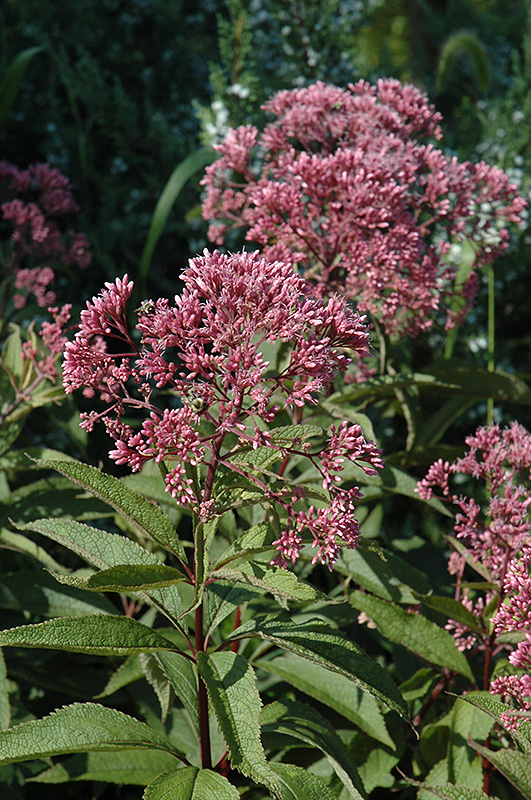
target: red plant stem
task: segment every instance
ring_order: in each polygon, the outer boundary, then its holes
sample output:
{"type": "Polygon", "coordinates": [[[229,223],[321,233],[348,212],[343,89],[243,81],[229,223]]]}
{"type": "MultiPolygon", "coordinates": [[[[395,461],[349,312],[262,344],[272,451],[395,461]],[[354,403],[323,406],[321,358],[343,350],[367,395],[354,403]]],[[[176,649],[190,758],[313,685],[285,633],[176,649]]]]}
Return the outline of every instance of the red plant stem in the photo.
{"type": "MultiPolygon", "coordinates": [[[[208,697],[206,687],[199,673],[198,675],[198,707],[199,723],[200,745],[201,765],[203,769],[211,769],[212,765],[208,708],[208,697]]],[[[195,633],[196,653],[204,652],[205,644],[203,630],[203,603],[201,603],[195,613],[195,633]]]]}
{"type": "MultiPolygon", "coordinates": [[[[234,625],[233,630],[237,630],[241,623],[241,608],[239,605],[236,610],[234,625]]],[[[239,646],[239,641],[234,641],[231,646],[231,651],[237,653],[239,646]]]]}

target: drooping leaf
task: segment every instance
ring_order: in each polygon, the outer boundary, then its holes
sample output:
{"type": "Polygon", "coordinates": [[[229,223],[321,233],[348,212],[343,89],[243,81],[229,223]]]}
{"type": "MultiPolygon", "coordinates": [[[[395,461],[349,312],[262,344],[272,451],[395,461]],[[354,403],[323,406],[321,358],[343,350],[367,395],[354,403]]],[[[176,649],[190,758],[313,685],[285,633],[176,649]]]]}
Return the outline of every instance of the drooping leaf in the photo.
{"type": "Polygon", "coordinates": [[[477,617],[471,612],[460,602],[452,598],[432,595],[422,595],[414,592],[415,599],[427,607],[443,614],[448,618],[454,620],[463,625],[470,630],[479,634],[483,633],[481,626],[478,622],[477,617]]]}
{"type": "Polygon", "coordinates": [[[226,778],[212,771],[195,767],[187,767],[158,776],[147,788],[143,795],[143,800],[183,800],[239,800],[240,793],[226,778]]]}
{"type": "Polygon", "coordinates": [[[253,668],[243,656],[233,652],[220,652],[209,654],[198,652],[198,668],[205,684],[221,730],[228,749],[232,766],[258,783],[266,786],[276,795],[282,797],[279,783],[266,760],[260,737],[260,716],[261,704],[253,668]]]}
{"type": "Polygon", "coordinates": [[[112,674],[104,688],[95,698],[98,699],[109,696],[125,686],[144,677],[144,672],[140,660],[140,654],[135,654],[126,658],[112,674]]]}
{"type": "Polygon", "coordinates": [[[91,596],[76,588],[61,588],[53,577],[44,571],[38,572],[27,570],[3,576],[0,582],[0,607],[12,610],[29,612],[34,615],[53,617],[63,616],[74,617],[84,616],[91,613],[96,614],[117,614],[116,609],[106,597],[91,596]]]}
{"type": "Polygon", "coordinates": [[[214,576],[225,580],[242,583],[246,583],[274,595],[279,602],[289,600],[301,602],[326,601],[326,596],[308,584],[303,583],[291,572],[282,568],[271,566],[263,562],[249,560],[244,564],[239,565],[237,569],[229,567],[222,567],[214,572],[214,576]]]}
{"type": "Polygon", "coordinates": [[[89,591],[100,592],[121,592],[128,591],[135,592],[141,590],[155,589],[170,586],[185,580],[185,575],[176,569],[160,564],[127,565],[121,564],[95,573],[85,578],[66,575],[55,575],[56,580],[60,583],[85,589],[89,591]]]}
{"type": "Polygon", "coordinates": [[[115,509],[138,531],[144,536],[155,541],[174,552],[182,561],[186,563],[186,555],[183,546],[170,521],[160,507],[152,503],[126,486],[119,479],[101,472],[94,467],[78,462],[51,461],[40,459],[36,463],[45,468],[54,469],[67,477],[72,481],[115,509]]]}
{"type": "MultiPolygon", "coordinates": [[[[518,715],[518,711],[511,706],[501,702],[499,698],[483,692],[470,692],[463,696],[463,700],[479,708],[494,719],[499,724],[503,726],[502,717],[503,714],[518,715]]],[[[526,754],[531,755],[531,720],[522,715],[518,728],[510,731],[511,736],[515,739],[526,754]]]]}
{"type": "Polygon", "coordinates": [[[272,763],[271,768],[281,785],[281,794],[282,800],[322,800],[338,800],[338,796],[319,778],[301,767],[290,764],[276,763],[272,763]]]}
{"type": "Polygon", "coordinates": [[[512,785],[516,787],[526,800],[531,800],[531,754],[527,753],[522,753],[513,749],[501,749],[494,752],[488,748],[482,746],[475,742],[471,744],[477,752],[495,766],[497,770],[503,774],[512,785]]]}
{"type": "Polygon", "coordinates": [[[90,751],[101,751],[154,748],[166,751],[182,761],[181,754],[176,751],[170,741],[158,735],[150,726],[114,709],[91,703],[78,703],[56,710],[50,715],[41,719],[22,723],[0,733],[0,765],[49,756],[90,751]]]}
{"type": "Polygon", "coordinates": [[[56,764],[33,777],[28,779],[28,782],[52,784],[57,784],[74,781],[97,781],[104,783],[145,786],[162,773],[172,770],[178,763],[173,755],[162,750],[151,749],[147,750],[136,748],[131,750],[109,752],[101,751],[77,754],[56,764]]]}
{"type": "Polygon", "coordinates": [[[272,617],[256,617],[243,624],[227,640],[235,640],[249,636],[262,638],[344,676],[371,694],[388,707],[407,718],[407,707],[396,686],[383,668],[366,654],[345,636],[319,620],[295,621],[285,614],[272,617]]]}
{"type": "Polygon", "coordinates": [[[71,618],[55,618],[41,623],[24,625],[0,631],[0,646],[11,646],[49,649],[88,653],[99,655],[127,655],[136,653],[175,649],[173,643],[152,629],[135,620],[121,616],[100,615],[71,618]]]}
{"type": "Polygon", "coordinates": [[[363,800],[367,797],[359,774],[344,744],[330,723],[320,714],[316,710],[305,704],[289,700],[283,700],[272,703],[262,710],[262,732],[282,733],[300,740],[320,749],[328,759],[339,778],[355,800],[363,800]]]}
{"type": "Polygon", "coordinates": [[[426,576],[412,565],[405,562],[395,554],[382,548],[377,552],[363,545],[354,549],[343,549],[335,566],[337,570],[351,577],[353,581],[379,597],[399,603],[414,604],[416,601],[414,591],[423,592],[428,592],[430,587],[426,576]]]}
{"type": "Polygon", "coordinates": [[[297,689],[336,711],[357,726],[369,736],[394,750],[395,745],[387,730],[384,718],[378,703],[372,695],[364,691],[349,679],[320,665],[294,654],[268,659],[262,659],[256,662],[257,667],[281,678],[297,689]]]}
{"type": "Polygon", "coordinates": [[[140,653],[139,660],[146,678],[149,683],[153,688],[159,701],[161,709],[161,721],[165,722],[172,705],[173,693],[172,685],[157,659],[155,655],[147,653],[140,653]]]}
{"type": "Polygon", "coordinates": [[[454,639],[450,633],[426,618],[381,599],[356,590],[349,597],[349,602],[357,609],[370,617],[384,636],[410,650],[431,663],[441,667],[445,667],[467,677],[472,683],[474,680],[470,666],[463,653],[458,650],[454,639]]]}
{"type": "Polygon", "coordinates": [[[157,659],[172,685],[175,695],[179,698],[187,712],[192,722],[195,731],[199,733],[198,699],[198,680],[197,671],[194,663],[181,654],[176,652],[164,651],[155,655],[157,659]]]}
{"type": "Polygon", "coordinates": [[[449,782],[474,788],[482,789],[483,771],[478,764],[473,763],[479,760],[473,750],[465,745],[470,736],[484,741],[490,733],[494,723],[492,719],[476,707],[464,702],[462,698],[457,698],[452,709],[450,721],[450,733],[447,758],[449,782]]]}

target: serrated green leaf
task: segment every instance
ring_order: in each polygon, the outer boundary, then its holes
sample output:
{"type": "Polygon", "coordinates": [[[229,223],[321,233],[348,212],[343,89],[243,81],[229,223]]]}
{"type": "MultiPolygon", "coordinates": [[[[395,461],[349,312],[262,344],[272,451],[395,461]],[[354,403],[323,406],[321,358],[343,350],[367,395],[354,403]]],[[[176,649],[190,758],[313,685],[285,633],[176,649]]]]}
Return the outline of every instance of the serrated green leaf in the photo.
{"type": "MultiPolygon", "coordinates": [[[[79,555],[89,563],[103,570],[125,564],[161,565],[158,558],[131,540],[121,535],[109,533],[75,521],[60,519],[40,519],[25,525],[16,525],[21,530],[29,529],[36,531],[61,544],[79,555]]],[[[166,610],[173,620],[177,620],[182,612],[179,595],[173,587],[149,591],[146,596],[151,599],[159,606],[166,610]]]]}
{"type": "Polygon", "coordinates": [[[262,723],[262,732],[283,733],[320,749],[328,759],[339,778],[355,800],[362,800],[367,797],[361,779],[353,762],[344,744],[335,731],[332,725],[313,708],[305,704],[290,700],[281,700],[273,703],[263,709],[261,717],[262,723]]]}
{"type": "Polygon", "coordinates": [[[177,652],[164,651],[157,654],[156,657],[172,685],[176,696],[180,699],[191,720],[195,731],[199,733],[198,699],[198,679],[196,667],[194,663],[177,652]]]}
{"type": "Polygon", "coordinates": [[[174,585],[186,579],[183,573],[171,567],[160,564],[127,565],[121,564],[95,573],[86,578],[66,575],[54,575],[57,581],[63,584],[74,586],[90,591],[99,592],[123,592],[128,591],[135,592],[141,590],[155,589],[174,585]]]}
{"type": "MultiPolygon", "coordinates": [[[[463,696],[464,701],[478,707],[504,727],[501,718],[503,714],[513,714],[518,716],[518,711],[511,706],[501,702],[499,698],[486,693],[478,692],[470,692],[463,696]]],[[[517,729],[509,731],[510,734],[526,753],[531,755],[531,720],[522,716],[519,727],[517,729]]]]}
{"type": "Polygon", "coordinates": [[[138,657],[147,681],[153,688],[159,701],[161,709],[161,722],[164,723],[171,708],[171,704],[173,699],[173,692],[172,685],[154,654],[141,653],[138,657]]]}
{"type": "Polygon", "coordinates": [[[326,596],[309,585],[299,581],[293,573],[285,569],[268,565],[261,562],[249,560],[244,564],[239,565],[238,569],[228,567],[222,567],[214,572],[214,576],[224,580],[248,584],[274,595],[279,601],[288,600],[301,602],[326,601],[326,596]]]}
{"type": "Polygon", "coordinates": [[[259,523],[248,530],[237,539],[227,548],[219,559],[217,565],[222,566],[233,560],[250,556],[253,557],[267,551],[273,550],[272,544],[276,536],[271,525],[267,523],[259,523]]]}
{"type": "Polygon", "coordinates": [[[0,764],[5,764],[63,754],[91,751],[101,751],[154,748],[164,750],[182,760],[181,754],[177,752],[170,742],[156,733],[150,726],[114,709],[91,703],[77,703],[57,710],[47,717],[22,723],[0,733],[0,764]]]}
{"type": "Polygon", "coordinates": [[[271,771],[271,767],[266,760],[260,737],[260,718],[261,704],[253,668],[243,656],[233,652],[220,652],[209,654],[198,652],[198,669],[205,684],[230,756],[232,766],[257,783],[267,786],[274,794],[282,796],[279,782],[271,771]]]}
{"type": "Polygon", "coordinates": [[[126,658],[126,659],[112,674],[104,688],[99,694],[95,695],[95,699],[98,699],[109,696],[125,686],[144,677],[144,672],[140,660],[139,654],[135,654],[126,658]]]}
{"type": "Polygon", "coordinates": [[[470,666],[463,653],[459,651],[451,634],[426,618],[381,599],[356,590],[349,597],[349,602],[357,609],[363,612],[373,620],[383,636],[407,648],[429,662],[441,667],[445,667],[466,677],[473,683],[474,679],[470,666]]]}
{"type": "Polygon", "coordinates": [[[0,648],[0,731],[8,728],[10,724],[11,714],[6,666],[2,651],[0,648]]]}
{"type": "Polygon", "coordinates": [[[160,750],[143,750],[136,747],[133,751],[91,752],[76,755],[55,764],[37,775],[25,780],[35,783],[57,784],[73,781],[98,781],[102,783],[108,783],[146,786],[159,775],[174,768],[177,763],[174,756],[167,752],[160,750]]]}
{"type": "Polygon", "coordinates": [[[395,745],[387,730],[384,718],[378,703],[372,695],[362,690],[349,679],[318,664],[294,654],[290,654],[266,660],[258,660],[255,666],[281,678],[294,687],[334,710],[356,725],[368,735],[391,749],[395,749],[395,745]]]}
{"type": "Polygon", "coordinates": [[[408,783],[442,800],[498,800],[494,796],[485,794],[479,790],[463,786],[456,786],[450,783],[440,784],[435,784],[431,785],[425,782],[424,783],[412,780],[407,777],[408,783]]]}
{"type": "Polygon", "coordinates": [[[416,602],[414,590],[421,592],[428,592],[430,587],[426,576],[414,567],[408,564],[394,554],[382,548],[378,553],[362,544],[360,547],[351,550],[346,548],[342,550],[335,569],[352,578],[355,582],[374,594],[384,599],[402,603],[412,604],[416,602]]]}
{"type": "Polygon", "coordinates": [[[11,449],[0,456],[0,470],[32,470],[39,469],[34,462],[37,459],[76,461],[73,458],[57,450],[44,447],[30,447],[22,449],[11,449]]]}
{"type": "Polygon", "coordinates": [[[63,517],[81,520],[109,517],[112,513],[110,508],[97,499],[91,496],[83,496],[69,479],[49,477],[27,484],[12,492],[7,499],[0,503],[0,527],[7,527],[12,521],[19,524],[43,517],[63,517]]]}
{"type": "Polygon", "coordinates": [[[260,590],[248,586],[238,585],[217,580],[208,586],[207,623],[207,634],[211,635],[214,630],[220,625],[222,621],[239,607],[262,594],[260,590]]]}
{"type": "Polygon", "coordinates": [[[281,785],[281,796],[283,800],[338,800],[338,796],[334,793],[328,787],[321,779],[301,767],[290,764],[272,763],[271,768],[281,785]]]}
{"type": "Polygon", "coordinates": [[[143,800],[239,800],[240,793],[226,778],[212,771],[195,767],[186,767],[159,776],[147,787],[143,795],[143,800]]]}
{"type": "Polygon", "coordinates": [[[476,707],[457,698],[452,709],[450,721],[450,735],[447,760],[449,782],[478,789],[482,788],[483,772],[479,764],[473,764],[478,760],[476,755],[472,749],[466,746],[467,741],[470,736],[484,741],[490,733],[494,724],[493,720],[476,707]],[[479,785],[474,785],[476,780],[479,785]]]}
{"type": "Polygon", "coordinates": [[[61,565],[50,556],[45,549],[39,546],[30,538],[6,529],[0,529],[0,547],[6,549],[21,553],[21,554],[28,555],[35,559],[50,570],[58,573],[66,571],[66,568],[61,565]]]}
{"type": "Polygon", "coordinates": [[[24,425],[25,421],[24,419],[18,419],[14,420],[8,419],[3,422],[0,428],[0,454],[4,454],[16,440],[20,434],[24,425]]]}
{"type": "Polygon", "coordinates": [[[463,625],[470,630],[481,635],[483,631],[476,616],[471,612],[460,602],[452,598],[429,595],[424,595],[413,592],[417,602],[420,602],[428,608],[438,611],[443,614],[448,618],[454,620],[463,625]]]}
{"type": "Polygon", "coordinates": [[[495,752],[478,744],[473,741],[472,745],[477,752],[493,764],[522,795],[527,800],[531,800],[531,755],[528,753],[522,753],[513,749],[501,749],[495,752]]]}
{"type": "Polygon", "coordinates": [[[135,653],[175,649],[173,643],[152,629],[135,620],[125,617],[101,615],[71,618],[55,618],[41,623],[25,625],[0,631],[0,646],[12,646],[49,649],[105,655],[127,655],[135,653]]]}
{"type": "Polygon", "coordinates": [[[182,561],[186,564],[186,555],[182,544],[167,516],[159,506],[155,505],[123,484],[119,479],[101,472],[97,469],[88,465],[77,462],[50,461],[40,458],[36,463],[45,468],[54,469],[67,477],[72,481],[115,509],[140,533],[174,552],[182,561]]]}
{"type": "Polygon", "coordinates": [[[39,573],[27,570],[4,576],[0,582],[0,607],[17,611],[25,611],[34,615],[54,617],[63,616],[74,617],[85,616],[89,614],[117,614],[116,609],[106,597],[90,597],[84,592],[75,588],[61,588],[51,575],[43,571],[39,573]]]}
{"type": "Polygon", "coordinates": [[[333,671],[343,675],[379,700],[388,707],[407,718],[407,707],[397,688],[384,669],[347,638],[320,620],[294,621],[286,615],[279,615],[274,617],[257,617],[245,623],[226,639],[230,641],[250,636],[262,638],[333,671]]]}

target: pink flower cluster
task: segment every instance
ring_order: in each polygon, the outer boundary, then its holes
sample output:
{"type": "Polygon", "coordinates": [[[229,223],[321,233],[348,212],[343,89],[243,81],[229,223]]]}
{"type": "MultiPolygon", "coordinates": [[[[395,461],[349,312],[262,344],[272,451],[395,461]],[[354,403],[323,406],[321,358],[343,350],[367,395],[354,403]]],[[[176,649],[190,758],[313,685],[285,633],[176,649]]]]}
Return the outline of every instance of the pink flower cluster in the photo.
{"type": "MultiPolygon", "coordinates": [[[[531,502],[531,434],[517,422],[513,422],[504,430],[497,425],[480,428],[466,440],[469,450],[464,457],[451,464],[440,460],[431,466],[425,478],[419,482],[417,490],[422,498],[429,499],[435,486],[442,490],[443,497],[456,507],[455,533],[466,549],[452,554],[449,569],[458,576],[456,597],[480,622],[486,633],[480,647],[496,652],[510,645],[497,640],[507,633],[520,633],[521,639],[508,657],[512,665],[521,670],[531,670],[531,577],[529,570],[531,559],[531,520],[529,510],[531,502]],[[467,590],[460,594],[460,584],[466,562],[478,565],[480,572],[487,580],[488,590],[472,602],[467,590]],[[482,494],[486,501],[482,506],[471,498],[451,493],[449,480],[451,475],[468,476],[484,483],[482,494]],[[484,613],[496,601],[494,616],[487,620],[484,613]],[[494,626],[492,632],[486,628],[486,621],[494,626]]],[[[490,692],[512,698],[518,711],[531,711],[531,674],[499,676],[491,683],[490,692]]],[[[470,649],[478,645],[477,636],[463,625],[449,621],[447,628],[453,632],[460,649],[470,649]]],[[[509,729],[517,729],[523,717],[508,712],[502,716],[502,723],[509,729]]]]}
{"type": "Polygon", "coordinates": [[[6,162],[0,162],[0,204],[1,218],[7,223],[11,232],[12,252],[9,263],[2,265],[6,274],[14,276],[17,293],[14,298],[15,306],[20,309],[24,306],[29,295],[34,295],[39,306],[47,307],[55,302],[55,295],[50,288],[55,276],[54,269],[59,265],[86,268],[90,263],[91,257],[88,239],[84,234],[71,231],[64,235],[65,218],[79,213],[79,209],[74,199],[68,179],[57,170],[46,164],[33,165],[24,170],[6,162]]]}
{"type": "Polygon", "coordinates": [[[363,80],[345,90],[319,82],[307,88],[277,93],[263,108],[277,118],[261,131],[250,125],[231,130],[218,149],[222,157],[206,169],[203,216],[212,221],[208,236],[221,245],[230,229],[243,228],[246,240],[260,245],[264,256],[297,266],[318,296],[339,293],[355,300],[360,311],[376,316],[387,332],[414,335],[432,326],[436,310],[447,308],[447,328],[459,323],[478,290],[476,270],[508,247],[508,222],[518,222],[525,203],[502,170],[483,164],[462,163],[439,150],[428,139],[441,139],[440,115],[417,88],[387,78],[372,86],[363,80]],[[471,239],[476,252],[474,269],[457,293],[454,284],[456,265],[447,257],[452,244],[471,239]],[[448,308],[460,297],[460,312],[448,308]]]}
{"type": "Polygon", "coordinates": [[[82,387],[86,396],[100,395],[107,408],[83,414],[82,425],[89,430],[100,420],[115,443],[110,457],[138,471],[151,458],[172,467],[166,474],[166,489],[182,505],[191,507],[203,517],[216,512],[216,491],[222,475],[235,471],[260,489],[266,503],[279,503],[287,514],[287,529],[276,544],[279,564],[297,560],[302,544],[301,528],[310,531],[320,562],[332,564],[341,543],[354,546],[358,527],[352,515],[358,490],[341,491],[334,485],[343,460],[358,460],[368,473],[381,465],[380,452],[372,442],[366,442],[359,426],[342,423],[316,454],[296,436],[280,445],[263,424],[273,422],[283,405],[297,422],[304,404],[316,403],[316,394],[329,386],[337,373],[348,369],[352,354],[368,354],[368,335],[362,317],[348,309],[344,300],[333,296],[326,302],[307,296],[305,282],[289,265],[264,259],[259,254],[245,252],[228,255],[205,251],[202,257],[192,258],[181,276],[185,288],[172,305],[166,298],[141,303],[134,333],[129,333],[125,309],[134,285],[125,277],[107,285],[100,295],[87,304],[74,340],[66,344],[63,375],[67,393],[82,387]],[[332,498],[327,508],[302,514],[294,510],[302,491],[285,483],[279,490],[236,459],[239,452],[263,447],[278,450],[280,461],[294,454],[306,456],[319,470],[332,498]],[[123,420],[125,409],[139,409],[144,419],[136,430],[123,420]],[[161,409],[154,403],[157,388],[170,397],[169,407],[161,409]],[[193,468],[202,463],[206,472],[204,486],[199,490],[193,468]],[[263,352],[276,343],[282,347],[271,364],[263,352]]]}

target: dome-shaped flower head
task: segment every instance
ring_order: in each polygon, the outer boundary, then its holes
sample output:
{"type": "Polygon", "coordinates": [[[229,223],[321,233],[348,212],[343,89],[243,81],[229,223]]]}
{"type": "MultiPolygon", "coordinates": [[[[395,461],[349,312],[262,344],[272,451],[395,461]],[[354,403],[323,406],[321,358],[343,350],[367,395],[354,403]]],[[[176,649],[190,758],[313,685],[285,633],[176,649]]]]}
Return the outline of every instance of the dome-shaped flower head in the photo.
{"type": "Polygon", "coordinates": [[[184,288],[171,304],[167,299],[144,301],[139,309],[135,335],[128,331],[126,306],[134,286],[126,277],[106,284],[103,292],[86,305],[75,340],[66,345],[63,373],[66,392],[82,387],[87,396],[99,395],[106,405],[105,411],[84,413],[82,425],[89,430],[101,419],[116,445],[109,455],[119,464],[128,464],[136,471],[148,460],[166,461],[172,467],[166,477],[167,490],[182,504],[194,507],[201,514],[210,514],[215,500],[215,471],[234,470],[258,486],[268,502],[278,502],[287,512],[290,523],[299,515],[297,525],[300,529],[303,519],[293,506],[302,496],[294,487],[271,488],[230,458],[234,449],[272,448],[282,453],[281,459],[292,453],[307,457],[322,476],[323,486],[335,495],[329,511],[319,510],[317,523],[308,518],[306,527],[315,532],[318,558],[329,563],[336,558],[335,537],[351,546],[355,541],[354,528],[340,508],[352,514],[355,491],[340,499],[334,483],[344,460],[359,460],[368,474],[381,465],[380,452],[372,442],[367,442],[359,426],[343,424],[311,455],[300,434],[277,441],[267,427],[283,409],[295,414],[305,405],[315,403],[318,393],[330,385],[336,374],[347,369],[353,357],[367,354],[369,341],[363,318],[348,308],[343,298],[318,299],[307,295],[305,281],[287,264],[266,260],[256,252],[230,255],[205,251],[203,256],[191,259],[181,276],[184,288]],[[205,487],[199,494],[185,464],[197,465],[205,461],[207,472],[205,487]],[[122,420],[125,408],[140,410],[144,419],[135,430],[122,420]],[[170,398],[169,407],[160,408],[157,388],[170,398]],[[266,351],[275,356],[272,362],[265,355],[266,351]]]}
{"type": "Polygon", "coordinates": [[[256,243],[270,259],[278,259],[298,267],[318,297],[338,293],[354,300],[360,310],[380,320],[387,331],[413,335],[432,326],[437,310],[447,308],[447,328],[455,325],[472,302],[478,285],[475,269],[456,295],[454,284],[456,265],[449,260],[450,246],[466,239],[473,242],[476,253],[475,268],[489,262],[508,245],[507,223],[518,220],[525,203],[502,171],[483,164],[462,163],[438,150],[431,140],[441,138],[440,115],[416,87],[388,79],[371,86],[363,80],[345,90],[324,83],[276,94],[263,108],[277,118],[261,132],[251,125],[232,130],[217,148],[222,157],[206,169],[203,216],[212,222],[208,234],[215,243],[223,243],[230,228],[242,228],[247,241],[256,243]],[[462,301],[459,314],[454,311],[457,294],[462,301]]]}

